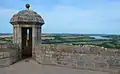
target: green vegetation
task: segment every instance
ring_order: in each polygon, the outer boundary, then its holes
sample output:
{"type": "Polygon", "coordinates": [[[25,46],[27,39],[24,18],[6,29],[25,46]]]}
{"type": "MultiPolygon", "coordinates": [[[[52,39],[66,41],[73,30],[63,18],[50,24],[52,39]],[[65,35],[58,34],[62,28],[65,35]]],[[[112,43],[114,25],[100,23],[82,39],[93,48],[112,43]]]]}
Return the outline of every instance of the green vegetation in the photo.
{"type": "Polygon", "coordinates": [[[46,37],[54,37],[54,39],[48,39],[42,40],[42,43],[45,44],[52,44],[65,43],[75,45],[90,45],[103,46],[103,47],[108,48],[120,49],[120,35],[112,35],[98,34],[50,34],[52,35],[48,34],[50,35],[42,36],[43,38],[46,37]],[[111,38],[109,39],[97,39],[93,37],[89,37],[91,36],[102,36],[100,37],[111,38]]]}
{"type": "MultiPolygon", "coordinates": [[[[106,48],[109,48],[120,49],[120,35],[112,35],[98,34],[42,34],[42,43],[45,44],[61,44],[65,43],[65,44],[80,45],[91,45],[102,46],[106,48]],[[90,37],[91,36],[95,36],[106,37],[102,39],[99,38],[91,37],[90,37]],[[108,39],[105,38],[110,38],[108,39]]],[[[12,39],[11,35],[6,35],[2,34],[0,38],[0,43],[7,43],[12,41],[12,39]]]]}

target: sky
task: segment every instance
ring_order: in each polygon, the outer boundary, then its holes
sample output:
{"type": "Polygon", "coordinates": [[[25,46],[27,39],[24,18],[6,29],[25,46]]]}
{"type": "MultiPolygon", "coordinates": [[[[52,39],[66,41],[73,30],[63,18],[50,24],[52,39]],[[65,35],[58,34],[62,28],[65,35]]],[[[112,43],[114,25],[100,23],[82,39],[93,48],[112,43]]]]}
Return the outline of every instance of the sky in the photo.
{"type": "Polygon", "coordinates": [[[19,11],[22,10],[26,9],[25,6],[25,4],[30,4],[31,6],[31,8],[30,9],[35,11],[39,14],[41,15],[45,22],[45,23],[42,27],[42,33],[69,33],[88,34],[120,34],[120,0],[1,0],[0,3],[0,33],[12,33],[13,31],[12,25],[9,23],[12,16],[19,11]]]}

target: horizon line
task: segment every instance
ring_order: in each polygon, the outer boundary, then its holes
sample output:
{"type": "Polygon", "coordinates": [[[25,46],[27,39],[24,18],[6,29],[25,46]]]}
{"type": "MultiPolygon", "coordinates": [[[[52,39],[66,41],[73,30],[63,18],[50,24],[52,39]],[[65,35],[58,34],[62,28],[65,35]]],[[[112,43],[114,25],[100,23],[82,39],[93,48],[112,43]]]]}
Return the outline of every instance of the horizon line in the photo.
{"type": "MultiPolygon", "coordinates": [[[[110,34],[106,33],[58,33],[52,32],[54,33],[40,33],[43,34],[82,34],[80,35],[85,34],[94,34],[107,35],[120,35],[120,34],[114,34],[110,33],[112,34],[108,33],[110,34]]],[[[4,32],[6,33],[0,33],[1,34],[11,34],[13,33],[8,33],[4,32]]]]}

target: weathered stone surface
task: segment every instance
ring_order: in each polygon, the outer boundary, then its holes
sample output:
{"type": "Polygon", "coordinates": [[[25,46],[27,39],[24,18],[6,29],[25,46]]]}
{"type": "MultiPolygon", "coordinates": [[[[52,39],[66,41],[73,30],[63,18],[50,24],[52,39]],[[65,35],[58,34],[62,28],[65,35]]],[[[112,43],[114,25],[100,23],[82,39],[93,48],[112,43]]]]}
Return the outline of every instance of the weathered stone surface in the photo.
{"type": "MultiPolygon", "coordinates": [[[[20,58],[24,58],[29,56],[30,58],[32,55],[33,59],[35,56],[39,56],[39,52],[35,52],[37,51],[35,49],[37,44],[38,46],[41,42],[41,37],[40,39],[41,35],[41,28],[44,23],[45,23],[42,17],[36,12],[32,10],[21,10],[23,11],[19,11],[16,15],[15,13],[12,18],[11,17],[10,22],[13,26],[13,44],[17,46],[14,46],[18,48],[16,49],[20,49],[18,51],[20,54],[19,53],[20,57],[20,58]],[[30,36],[27,36],[27,32],[29,29],[29,33],[28,35],[30,36]]],[[[11,56],[16,56],[19,54],[11,54],[11,56]]],[[[48,54],[45,56],[49,56],[48,54]]]]}
{"type": "Polygon", "coordinates": [[[0,59],[0,66],[8,66],[12,63],[11,62],[10,58],[3,58],[5,59],[0,59]]]}
{"type": "Polygon", "coordinates": [[[4,68],[0,68],[0,74],[111,74],[109,72],[95,71],[87,70],[83,70],[68,68],[55,66],[45,65],[38,64],[34,61],[29,59],[29,62],[26,62],[23,60],[18,63],[15,64],[9,67],[4,68]]]}
{"type": "MultiPolygon", "coordinates": [[[[115,55],[111,54],[111,56],[108,52],[105,56],[103,53],[108,51],[106,50],[103,51],[103,47],[101,50],[99,47],[98,51],[96,51],[98,50],[96,49],[92,50],[93,51],[97,52],[100,51],[99,52],[101,53],[95,53],[89,52],[90,50],[89,50],[90,48],[87,49],[87,46],[85,46],[85,48],[83,47],[81,48],[84,48],[84,50],[80,48],[78,49],[80,50],[76,49],[78,51],[76,51],[74,50],[76,48],[73,48],[73,50],[71,49],[69,50],[71,51],[68,51],[69,49],[66,48],[68,52],[67,53],[65,49],[64,51],[60,49],[59,50],[60,51],[56,50],[56,52],[55,49],[58,49],[56,48],[53,49],[53,46],[52,49],[51,51],[51,49],[50,45],[48,48],[47,45],[44,46],[43,46],[41,50],[41,54],[36,55],[39,56],[40,59],[40,57],[43,58],[39,60],[44,64],[52,64],[60,66],[75,68],[93,69],[98,70],[110,69],[111,67],[113,68],[114,66],[114,70],[116,68],[120,68],[120,66],[118,65],[120,65],[119,61],[120,59],[118,54],[115,55]],[[82,52],[85,52],[83,53],[77,53],[82,50],[82,52]],[[49,48],[49,50],[47,49],[49,48]],[[54,50],[53,52],[52,50],[53,50],[54,50]],[[108,54],[110,55],[107,55],[108,54]],[[43,56],[45,57],[42,57],[43,56]]],[[[114,53],[114,51],[109,51],[110,53],[114,53]]],[[[63,48],[61,44],[61,46],[63,50],[65,46],[63,45],[64,46],[63,48]]],[[[93,46],[89,46],[91,47],[93,48],[93,46]]],[[[98,48],[98,47],[94,47],[94,48],[98,48]]],[[[55,46],[57,47],[59,46],[55,46]]],[[[60,48],[60,45],[59,47],[60,48]]]]}
{"type": "Polygon", "coordinates": [[[3,57],[4,53],[2,52],[0,52],[0,58],[1,60],[4,56],[3,57]]]}
{"type": "Polygon", "coordinates": [[[18,57],[19,54],[18,53],[16,50],[12,50],[7,48],[8,49],[4,49],[6,50],[0,52],[0,67],[4,67],[8,66],[17,61],[18,61],[19,58],[18,57]]]}
{"type": "Polygon", "coordinates": [[[16,23],[37,23],[42,25],[43,23],[44,25],[44,21],[41,16],[32,10],[21,10],[23,11],[19,11],[17,14],[13,15],[13,16],[10,21],[11,24],[16,23]]]}
{"type": "Polygon", "coordinates": [[[4,56],[3,54],[4,58],[8,58],[9,56],[9,52],[4,52],[4,56]]]}

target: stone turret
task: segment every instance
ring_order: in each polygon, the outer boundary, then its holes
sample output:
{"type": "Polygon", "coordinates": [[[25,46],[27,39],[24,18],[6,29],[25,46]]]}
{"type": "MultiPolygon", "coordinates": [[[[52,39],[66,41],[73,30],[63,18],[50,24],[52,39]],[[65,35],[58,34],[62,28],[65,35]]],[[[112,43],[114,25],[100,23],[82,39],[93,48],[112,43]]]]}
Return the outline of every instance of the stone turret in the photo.
{"type": "Polygon", "coordinates": [[[19,13],[13,15],[13,16],[10,20],[10,22],[13,26],[13,43],[18,45],[20,49],[21,56],[34,56],[35,48],[35,46],[41,43],[41,28],[44,23],[45,23],[43,19],[38,13],[34,11],[29,9],[30,7],[30,5],[28,4],[26,4],[26,10],[22,10],[18,12],[19,13]],[[30,40],[27,40],[27,36],[28,38],[30,40]],[[28,32],[30,33],[27,33],[28,32]]]}

